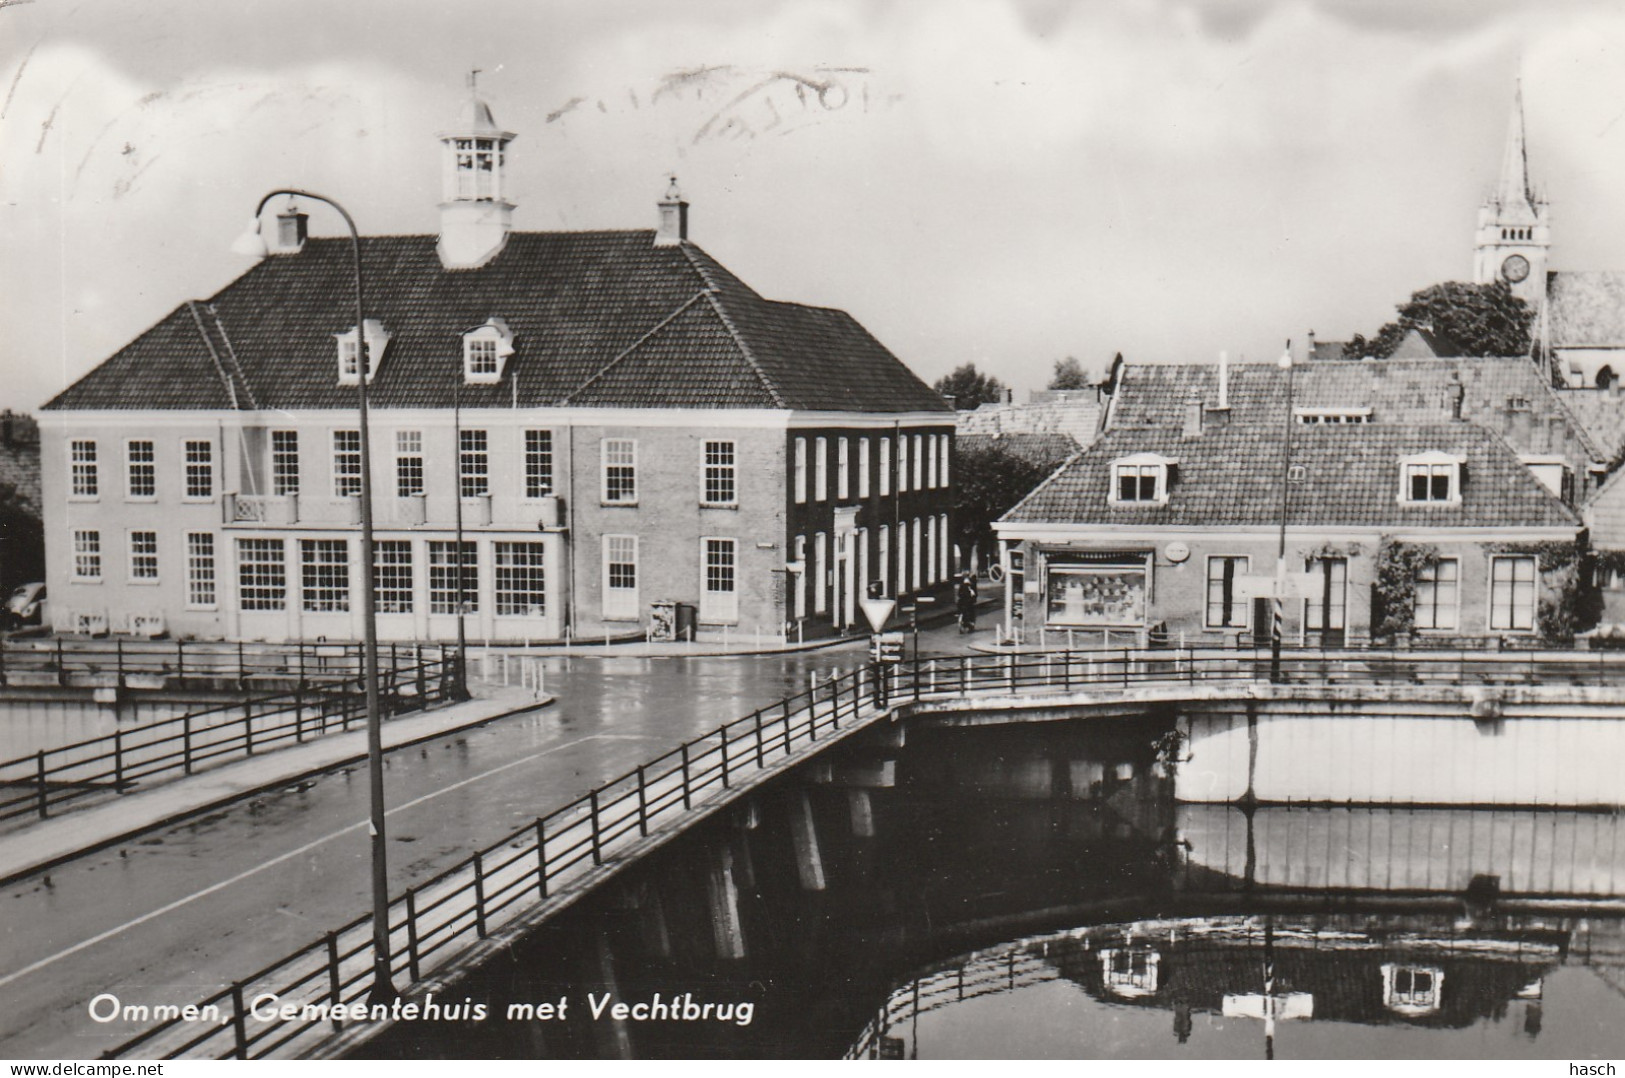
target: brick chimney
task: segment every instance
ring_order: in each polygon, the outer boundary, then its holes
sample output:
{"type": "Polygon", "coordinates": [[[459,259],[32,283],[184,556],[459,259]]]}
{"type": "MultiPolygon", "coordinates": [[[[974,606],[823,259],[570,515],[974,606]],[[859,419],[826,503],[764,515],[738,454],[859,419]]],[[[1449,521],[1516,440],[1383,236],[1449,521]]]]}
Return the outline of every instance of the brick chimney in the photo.
{"type": "Polygon", "coordinates": [[[1197,437],[1202,434],[1203,428],[1204,402],[1199,398],[1193,397],[1185,404],[1183,433],[1183,437],[1197,437]]]}

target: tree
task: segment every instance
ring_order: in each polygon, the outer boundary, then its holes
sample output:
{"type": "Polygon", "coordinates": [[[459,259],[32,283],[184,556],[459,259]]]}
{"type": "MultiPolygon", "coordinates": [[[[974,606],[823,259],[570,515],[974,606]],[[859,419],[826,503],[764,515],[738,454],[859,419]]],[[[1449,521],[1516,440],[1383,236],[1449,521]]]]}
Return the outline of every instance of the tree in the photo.
{"type": "Polygon", "coordinates": [[[1069,356],[1055,362],[1053,375],[1047,387],[1051,390],[1078,390],[1090,388],[1091,383],[1081,364],[1075,357],[1069,356]]]}
{"type": "Polygon", "coordinates": [[[965,555],[974,549],[986,550],[991,546],[993,535],[991,524],[1006,513],[1058,467],[1065,458],[1049,461],[1032,459],[1012,452],[1002,444],[977,438],[979,444],[965,449],[966,442],[957,440],[954,457],[954,516],[959,547],[965,555]]]}
{"type": "Polygon", "coordinates": [[[1425,329],[1456,344],[1467,357],[1529,355],[1534,311],[1502,281],[1486,284],[1444,282],[1413,293],[1409,301],[1397,307],[1398,319],[1386,324],[1369,340],[1357,334],[1344,346],[1346,358],[1388,358],[1412,329],[1425,329]]]}
{"type": "Polygon", "coordinates": [[[978,371],[972,362],[958,367],[950,374],[938,380],[932,388],[945,397],[952,397],[956,410],[973,410],[985,403],[995,403],[1003,400],[1007,388],[996,377],[985,375],[978,371]]]}

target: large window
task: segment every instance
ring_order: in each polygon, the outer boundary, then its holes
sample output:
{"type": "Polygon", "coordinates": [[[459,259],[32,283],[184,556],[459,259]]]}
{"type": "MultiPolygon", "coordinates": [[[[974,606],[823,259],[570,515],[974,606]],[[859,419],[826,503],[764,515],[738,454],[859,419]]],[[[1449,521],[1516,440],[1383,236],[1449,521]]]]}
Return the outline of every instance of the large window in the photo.
{"type": "Polygon", "coordinates": [[[376,610],[380,613],[412,613],[414,605],[412,544],[410,540],[379,540],[374,543],[374,585],[376,610]]]}
{"type": "Polygon", "coordinates": [[[187,606],[195,608],[213,608],[216,604],[216,582],[215,537],[212,533],[188,533],[186,537],[187,563],[187,606]]]}
{"type": "Polygon", "coordinates": [[[888,436],[884,436],[879,439],[878,484],[878,491],[881,496],[886,496],[891,493],[892,481],[892,439],[888,436]]]}
{"type": "Polygon", "coordinates": [[[308,612],[345,612],[349,610],[349,566],[348,541],[343,539],[301,539],[302,589],[302,609],[308,612]]]}
{"type": "Polygon", "coordinates": [[[838,499],[846,500],[850,496],[850,449],[849,438],[840,436],[837,440],[837,473],[836,495],[838,499]]]}
{"type": "Polygon", "coordinates": [[[899,435],[896,440],[897,444],[897,490],[899,494],[906,493],[909,489],[909,443],[907,435],[899,435]]]}
{"type": "Polygon", "coordinates": [[[1245,629],[1248,624],[1248,606],[1238,581],[1248,573],[1250,558],[1242,556],[1214,556],[1207,559],[1207,592],[1205,625],[1209,628],[1226,628],[1245,629]]]}
{"type": "Polygon", "coordinates": [[[936,489],[938,485],[937,471],[938,457],[938,438],[934,435],[926,435],[925,438],[927,462],[926,467],[926,485],[928,489],[936,489]]]}
{"type": "Polygon", "coordinates": [[[76,530],[73,534],[74,553],[73,568],[73,576],[75,580],[88,582],[102,580],[102,569],[100,535],[99,530],[76,530]]]}
{"type": "Polygon", "coordinates": [[[731,506],[737,504],[736,459],[736,449],[734,441],[705,441],[704,446],[702,503],[712,506],[731,506]]]}
{"type": "Polygon", "coordinates": [[[890,526],[882,524],[878,527],[877,544],[878,578],[883,596],[892,596],[892,562],[890,544],[890,526]]]}
{"type": "Polygon", "coordinates": [[[807,441],[805,437],[797,437],[794,441],[794,499],[797,504],[805,503],[807,499],[807,441]]]}
{"type": "Polygon", "coordinates": [[[480,497],[489,493],[489,462],[488,433],[484,430],[465,430],[459,433],[459,493],[462,498],[480,497]]]}
{"type": "Polygon", "coordinates": [[[871,492],[871,480],[870,476],[871,462],[871,439],[866,436],[858,439],[857,462],[857,497],[861,499],[869,497],[871,492]]]}
{"type": "Polygon", "coordinates": [[[827,438],[817,436],[814,447],[814,498],[818,501],[826,501],[828,497],[828,449],[827,438]]]}
{"type": "Polygon", "coordinates": [[[828,554],[826,533],[820,532],[815,534],[813,545],[813,561],[810,584],[812,588],[813,607],[815,615],[823,613],[827,607],[827,591],[828,571],[827,558],[828,554]]]}
{"type": "Polygon", "coordinates": [[[524,616],[539,617],[545,613],[544,545],[536,542],[496,542],[495,547],[495,614],[505,616],[524,616]]]}
{"type": "Polygon", "coordinates": [[[184,444],[185,467],[184,482],[185,497],[189,499],[208,499],[213,497],[214,491],[213,466],[213,443],[206,440],[187,440],[184,444]]]}
{"type": "Polygon", "coordinates": [[[127,496],[132,499],[153,499],[156,495],[156,471],[154,443],[150,440],[132,440],[127,443],[127,496]]]}
{"type": "Polygon", "coordinates": [[[913,456],[913,490],[925,490],[924,479],[924,460],[923,439],[922,435],[914,434],[912,450],[913,456]]]}
{"type": "Polygon", "coordinates": [[[604,603],[604,617],[609,618],[636,618],[639,614],[638,585],[638,541],[635,535],[605,535],[603,551],[604,566],[603,575],[605,592],[604,603]]]}
{"type": "Polygon", "coordinates": [[[396,492],[398,497],[405,498],[424,493],[424,462],[421,431],[397,431],[396,436],[396,492]]]}
{"type": "Polygon", "coordinates": [[[431,540],[429,544],[429,597],[431,614],[458,614],[460,601],[464,613],[476,613],[479,608],[479,593],[477,544],[469,540],[461,544],[461,589],[458,583],[458,556],[457,543],[431,540]]]}
{"type": "Polygon", "coordinates": [[[940,561],[939,568],[939,579],[946,579],[950,572],[952,544],[951,535],[949,529],[949,518],[946,513],[939,516],[939,526],[942,539],[939,554],[940,561]]]}
{"type": "Polygon", "coordinates": [[[1331,557],[1318,559],[1311,563],[1309,576],[1310,592],[1305,601],[1305,627],[1307,631],[1324,632],[1336,632],[1346,629],[1347,558],[1331,557]]]}
{"type": "Polygon", "coordinates": [[[794,537],[792,549],[792,561],[801,567],[801,572],[788,575],[794,590],[794,617],[798,619],[805,618],[807,611],[807,591],[809,572],[806,561],[807,553],[807,544],[805,535],[798,535],[794,537]]]}
{"type": "Polygon", "coordinates": [[[1145,623],[1146,597],[1146,572],[1144,554],[1126,552],[1089,562],[1050,561],[1047,569],[1046,620],[1051,624],[1081,626],[1139,626],[1145,623]]]}
{"type": "Polygon", "coordinates": [[[362,484],[362,456],[359,430],[335,430],[332,435],[333,451],[333,490],[336,498],[360,496],[362,484]]]}
{"type": "Polygon", "coordinates": [[[738,615],[737,588],[737,540],[730,538],[706,538],[702,540],[704,554],[704,577],[701,601],[700,620],[708,622],[736,622],[738,615]]]}
{"type": "Polygon", "coordinates": [[[1490,630],[1529,631],[1535,627],[1536,592],[1537,569],[1535,558],[1519,556],[1492,557],[1490,564],[1490,630]]]}
{"type": "Polygon", "coordinates": [[[286,601],[286,576],[284,539],[241,538],[237,540],[239,576],[239,607],[245,611],[269,611],[284,610],[286,601]]]}
{"type": "Polygon", "coordinates": [[[949,435],[944,434],[937,436],[939,440],[939,452],[940,460],[939,477],[941,487],[947,487],[951,485],[951,471],[950,467],[951,447],[949,435]]]}
{"type": "Polygon", "coordinates": [[[637,444],[635,439],[604,439],[602,443],[603,483],[603,501],[607,504],[637,504],[637,444]]]}
{"type": "Polygon", "coordinates": [[[157,583],[159,578],[159,570],[156,531],[131,531],[129,538],[130,547],[129,574],[132,582],[145,583],[157,583]]]}
{"type": "Polygon", "coordinates": [[[273,494],[279,497],[298,494],[300,487],[300,470],[298,432],[293,430],[273,430],[271,434],[271,453],[273,494]]]}
{"type": "Polygon", "coordinates": [[[70,442],[70,458],[71,496],[77,498],[96,498],[99,494],[99,479],[97,445],[95,440],[77,439],[70,442]]]}
{"type": "Polygon", "coordinates": [[[551,494],[553,490],[553,443],[551,430],[526,430],[524,456],[525,498],[538,499],[551,494]]]}
{"type": "Polygon", "coordinates": [[[1414,588],[1415,603],[1414,624],[1417,629],[1454,630],[1458,628],[1459,590],[1459,561],[1455,559],[1442,559],[1430,565],[1424,566],[1417,570],[1414,588]]]}

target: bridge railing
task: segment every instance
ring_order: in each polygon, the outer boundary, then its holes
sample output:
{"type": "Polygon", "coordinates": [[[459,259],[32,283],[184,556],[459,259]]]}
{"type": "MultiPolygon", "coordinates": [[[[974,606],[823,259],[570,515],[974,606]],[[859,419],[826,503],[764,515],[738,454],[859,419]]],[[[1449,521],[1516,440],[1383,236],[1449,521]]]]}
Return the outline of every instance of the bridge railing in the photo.
{"type": "MultiPolygon", "coordinates": [[[[31,685],[54,681],[65,686],[76,679],[105,680],[121,686],[140,678],[241,680],[275,678],[304,682],[344,680],[362,675],[361,645],[356,643],[324,643],[254,644],[179,640],[74,639],[57,637],[34,640],[20,639],[0,642],[0,686],[31,685]]],[[[380,647],[380,666],[403,667],[413,664],[419,644],[385,644],[380,647]]]]}
{"type": "MultiPolygon", "coordinates": [[[[881,679],[864,666],[714,729],[605,783],[393,899],[389,909],[389,967],[397,984],[416,984],[457,954],[554,899],[592,887],[602,868],[651,836],[675,834],[693,809],[714,805],[739,785],[754,782],[830,735],[886,713],[875,705],[881,680],[888,703],[960,695],[1054,694],[1117,687],[1222,680],[1266,681],[1274,672],[1268,649],[1114,649],[1109,651],[1002,654],[911,660],[891,666],[881,679]]],[[[274,963],[217,991],[196,1006],[218,1008],[225,1020],[198,1030],[178,1019],[160,1024],[106,1052],[107,1058],[194,1055],[253,1059],[296,1045],[302,1050],[351,1021],[343,1011],[366,1000],[373,978],[371,915],[358,918],[274,963]],[[295,1005],[297,1018],[256,1018],[255,1000],[275,996],[277,1008],[295,1005]]],[[[1578,659],[1551,652],[1496,653],[1499,662],[1477,663],[1475,653],[1380,652],[1290,649],[1283,657],[1277,677],[1297,683],[1506,681],[1519,684],[1541,676],[1583,684],[1625,682],[1625,654],[1602,653],[1578,659]]]]}
{"type": "MultiPolygon", "coordinates": [[[[0,762],[0,821],[29,816],[44,818],[68,804],[125,793],[158,779],[185,775],[222,762],[297,743],[365,721],[365,695],[361,677],[338,682],[319,681],[284,692],[255,695],[166,718],[0,762]]],[[[459,682],[456,654],[447,649],[414,650],[418,662],[380,665],[380,692],[386,716],[416,710],[453,698],[459,682]]]]}

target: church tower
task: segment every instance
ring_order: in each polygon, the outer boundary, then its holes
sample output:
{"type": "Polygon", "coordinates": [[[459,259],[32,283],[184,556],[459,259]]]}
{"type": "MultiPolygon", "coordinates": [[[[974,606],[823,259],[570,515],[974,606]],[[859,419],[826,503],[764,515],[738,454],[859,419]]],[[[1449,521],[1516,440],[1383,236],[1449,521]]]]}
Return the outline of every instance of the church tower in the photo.
{"type": "Polygon", "coordinates": [[[1537,310],[1543,305],[1546,291],[1548,254],[1550,245],[1550,206],[1533,191],[1529,178],[1520,83],[1515,94],[1497,189],[1479,208],[1473,280],[1478,284],[1505,281],[1515,293],[1537,310]]]}
{"type": "Polygon", "coordinates": [[[437,136],[442,144],[443,170],[443,200],[440,205],[441,223],[437,252],[445,269],[470,269],[485,264],[502,249],[511,226],[513,204],[507,200],[506,147],[516,135],[498,128],[486,103],[476,96],[476,70],[469,75],[469,96],[456,127],[437,136]]]}

